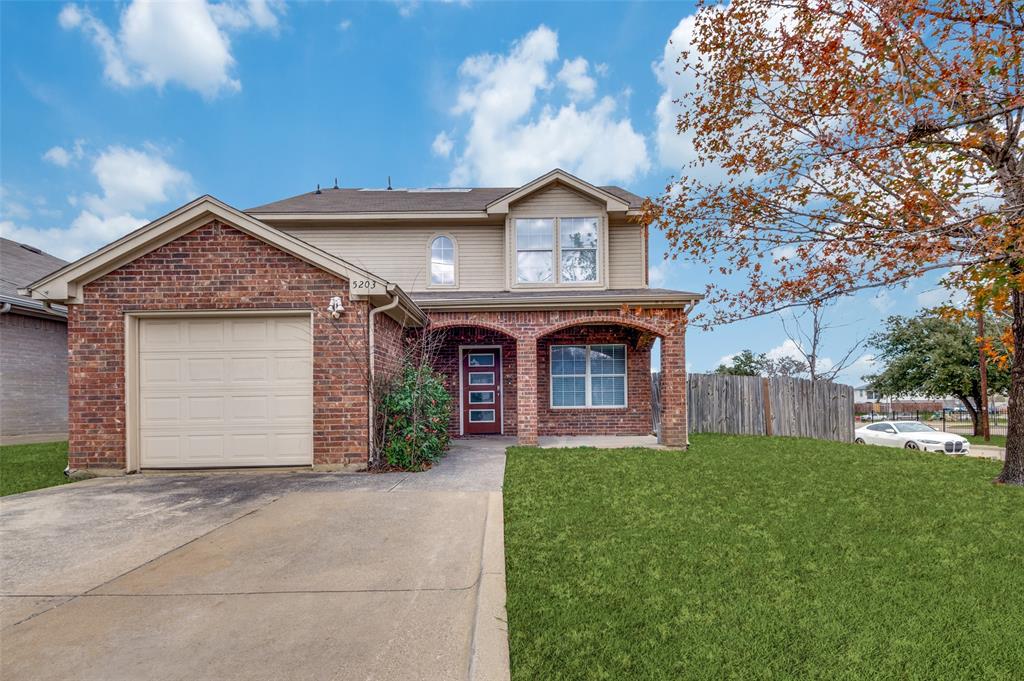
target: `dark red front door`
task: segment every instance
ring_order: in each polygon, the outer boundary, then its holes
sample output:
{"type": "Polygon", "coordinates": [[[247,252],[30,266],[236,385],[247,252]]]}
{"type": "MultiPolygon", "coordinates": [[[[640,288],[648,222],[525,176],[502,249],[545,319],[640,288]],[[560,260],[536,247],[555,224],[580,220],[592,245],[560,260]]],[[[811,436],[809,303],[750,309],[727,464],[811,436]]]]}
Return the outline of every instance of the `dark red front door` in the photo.
{"type": "Polygon", "coordinates": [[[467,434],[497,434],[501,433],[502,403],[500,377],[500,351],[496,349],[467,349],[463,349],[462,366],[462,413],[463,432],[467,434]]]}

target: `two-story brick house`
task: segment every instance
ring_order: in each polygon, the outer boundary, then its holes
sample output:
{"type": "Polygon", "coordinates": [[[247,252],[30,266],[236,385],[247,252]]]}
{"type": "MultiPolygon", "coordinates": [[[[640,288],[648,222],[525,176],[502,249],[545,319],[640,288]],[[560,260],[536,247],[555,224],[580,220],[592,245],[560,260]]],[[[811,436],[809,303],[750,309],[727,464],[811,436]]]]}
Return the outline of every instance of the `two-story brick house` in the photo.
{"type": "Polygon", "coordinates": [[[505,434],[532,445],[540,435],[645,434],[651,432],[650,353],[654,339],[661,338],[662,443],[681,447],[687,444],[684,345],[687,313],[700,295],[648,287],[648,232],[638,221],[641,198],[618,187],[597,187],[558,169],[521,187],[458,189],[324,189],[239,212],[207,195],[32,284],[25,292],[34,298],[68,305],[71,466],[120,470],[272,465],[361,466],[367,461],[370,436],[369,380],[374,371],[390,369],[405,335],[427,328],[444,338],[438,362],[459,405],[450,427],[454,435],[505,434]]]}

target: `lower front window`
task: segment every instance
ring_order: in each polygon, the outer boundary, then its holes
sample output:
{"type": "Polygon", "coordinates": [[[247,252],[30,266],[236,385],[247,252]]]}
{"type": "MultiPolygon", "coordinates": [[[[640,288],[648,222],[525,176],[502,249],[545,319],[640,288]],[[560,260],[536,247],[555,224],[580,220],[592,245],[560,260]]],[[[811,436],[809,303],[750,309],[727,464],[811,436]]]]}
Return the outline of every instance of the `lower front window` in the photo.
{"type": "Polygon", "coordinates": [[[592,345],[551,345],[551,407],[556,408],[605,408],[626,406],[626,346],[622,344],[596,344],[592,345]]]}

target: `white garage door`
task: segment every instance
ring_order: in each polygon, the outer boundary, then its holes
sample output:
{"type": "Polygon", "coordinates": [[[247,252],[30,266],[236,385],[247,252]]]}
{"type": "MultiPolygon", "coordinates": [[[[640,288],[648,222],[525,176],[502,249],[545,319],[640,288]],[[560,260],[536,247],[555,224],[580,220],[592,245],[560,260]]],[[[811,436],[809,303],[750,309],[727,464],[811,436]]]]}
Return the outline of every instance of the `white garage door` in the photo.
{"type": "Polygon", "coordinates": [[[312,348],[309,316],[238,316],[139,320],[139,444],[142,468],[308,465],[312,464],[312,348]]]}

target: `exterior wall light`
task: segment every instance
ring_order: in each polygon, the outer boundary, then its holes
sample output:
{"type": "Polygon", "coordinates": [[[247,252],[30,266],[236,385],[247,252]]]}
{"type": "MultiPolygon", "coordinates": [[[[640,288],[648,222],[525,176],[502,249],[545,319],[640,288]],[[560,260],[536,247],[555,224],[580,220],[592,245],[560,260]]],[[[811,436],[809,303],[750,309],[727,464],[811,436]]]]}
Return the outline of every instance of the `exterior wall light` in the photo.
{"type": "Polygon", "coordinates": [[[331,298],[330,302],[327,309],[335,319],[340,318],[341,314],[344,310],[341,297],[336,296],[331,298]]]}

